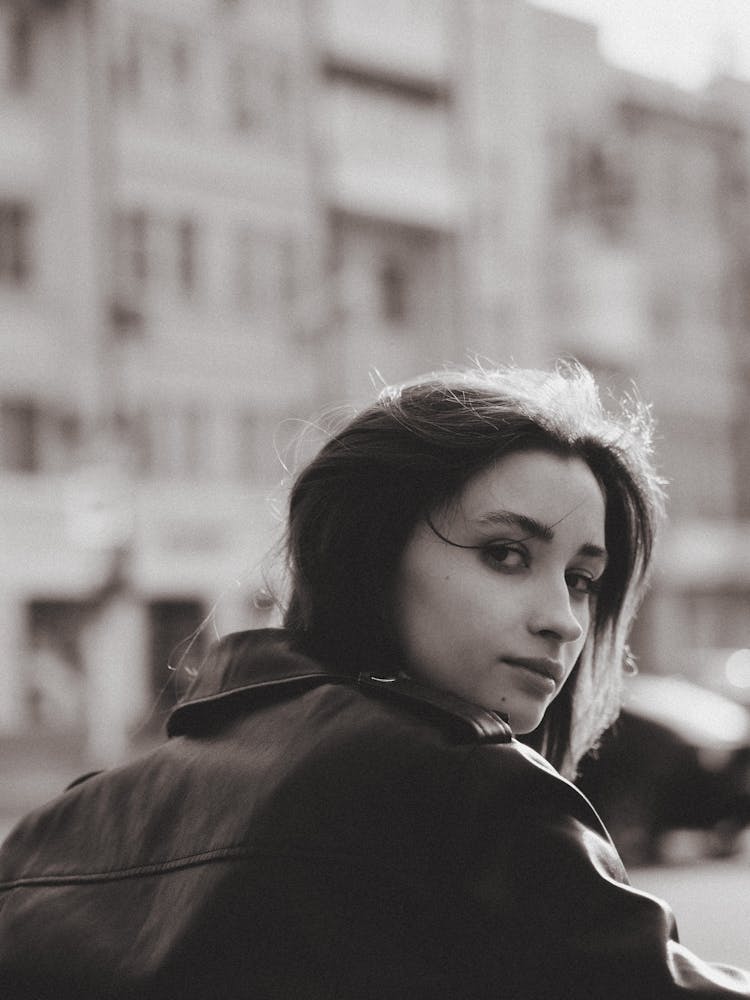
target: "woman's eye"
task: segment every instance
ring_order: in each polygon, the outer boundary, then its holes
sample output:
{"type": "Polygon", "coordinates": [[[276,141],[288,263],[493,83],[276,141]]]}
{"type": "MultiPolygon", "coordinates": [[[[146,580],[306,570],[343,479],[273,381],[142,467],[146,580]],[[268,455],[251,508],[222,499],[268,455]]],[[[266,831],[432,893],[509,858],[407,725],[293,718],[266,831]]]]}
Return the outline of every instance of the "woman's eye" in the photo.
{"type": "Polygon", "coordinates": [[[585,595],[592,595],[597,593],[599,588],[598,581],[587,575],[582,573],[570,573],[566,576],[570,590],[578,594],[585,595]]]}
{"type": "Polygon", "coordinates": [[[508,569],[523,568],[528,566],[528,558],[525,549],[505,543],[495,543],[484,547],[483,552],[484,559],[491,565],[508,569]]]}

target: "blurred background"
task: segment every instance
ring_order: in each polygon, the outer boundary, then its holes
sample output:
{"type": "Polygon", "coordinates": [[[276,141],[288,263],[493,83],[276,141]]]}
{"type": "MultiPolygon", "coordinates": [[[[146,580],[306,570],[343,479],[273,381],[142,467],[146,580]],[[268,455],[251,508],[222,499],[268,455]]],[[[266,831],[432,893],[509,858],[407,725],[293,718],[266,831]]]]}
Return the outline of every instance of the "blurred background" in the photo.
{"type": "Polygon", "coordinates": [[[658,746],[659,775],[650,754],[603,749],[601,765],[583,776],[628,861],[650,865],[732,855],[701,869],[721,874],[724,918],[732,888],[742,884],[747,928],[747,831],[750,795],[750,6],[747,0],[665,0],[644,5],[602,0],[559,0],[543,6],[512,0],[109,0],[0,0],[0,838],[20,814],[56,793],[81,770],[117,764],[162,737],[164,718],[187,672],[216,634],[274,621],[263,575],[264,556],[280,534],[286,469],[301,429],[326,407],[364,402],[380,384],[471,359],[548,366],[560,355],[579,358],[615,393],[637,386],[658,417],[658,460],[670,484],[670,523],[659,550],[657,574],[632,642],[642,670],[621,726],[624,747],[658,746]]]}

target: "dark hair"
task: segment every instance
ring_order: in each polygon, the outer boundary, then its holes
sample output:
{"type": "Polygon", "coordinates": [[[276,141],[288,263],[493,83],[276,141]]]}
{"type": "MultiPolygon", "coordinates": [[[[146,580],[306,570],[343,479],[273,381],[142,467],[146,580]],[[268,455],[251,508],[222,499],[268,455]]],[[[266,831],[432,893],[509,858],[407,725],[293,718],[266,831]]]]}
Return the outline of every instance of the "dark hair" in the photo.
{"type": "Polygon", "coordinates": [[[399,642],[391,623],[391,600],[402,551],[419,521],[457,498],[469,479],[497,458],[517,451],[540,450],[583,458],[599,481],[606,496],[605,537],[610,560],[601,582],[592,629],[570,679],[529,741],[571,777],[579,761],[618,714],[627,635],[644,590],[662,498],[661,487],[650,462],[651,424],[647,408],[631,400],[624,401],[615,417],[604,413],[592,375],[579,364],[560,364],[552,373],[508,367],[436,374],[381,392],[379,399],[334,434],[295,480],[290,494],[287,545],[290,591],[284,623],[311,651],[343,671],[398,670],[399,642]]]}

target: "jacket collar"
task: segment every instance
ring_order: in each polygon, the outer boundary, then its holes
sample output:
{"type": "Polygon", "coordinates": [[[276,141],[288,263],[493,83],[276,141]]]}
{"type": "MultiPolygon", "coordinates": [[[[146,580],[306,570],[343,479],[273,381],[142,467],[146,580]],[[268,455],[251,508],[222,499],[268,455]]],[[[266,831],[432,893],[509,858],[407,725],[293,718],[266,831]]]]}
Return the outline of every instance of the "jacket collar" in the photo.
{"type": "Polygon", "coordinates": [[[182,700],[171,713],[167,723],[167,735],[176,736],[187,732],[206,717],[220,715],[241,700],[252,699],[253,695],[272,688],[303,688],[325,683],[343,683],[356,684],[379,698],[399,702],[419,714],[439,718],[453,726],[466,739],[481,742],[502,743],[510,741],[512,733],[506,717],[414,681],[402,675],[383,677],[371,674],[352,674],[328,670],[303,651],[288,631],[278,627],[230,634],[222,639],[211,651],[182,700]]]}
{"type": "Polygon", "coordinates": [[[322,665],[299,649],[289,632],[280,628],[267,628],[229,634],[221,639],[211,650],[183,698],[172,712],[167,722],[167,731],[170,736],[185,732],[190,726],[191,721],[218,703],[224,704],[256,691],[275,686],[289,686],[351,680],[349,676],[326,670],[322,665]]]}

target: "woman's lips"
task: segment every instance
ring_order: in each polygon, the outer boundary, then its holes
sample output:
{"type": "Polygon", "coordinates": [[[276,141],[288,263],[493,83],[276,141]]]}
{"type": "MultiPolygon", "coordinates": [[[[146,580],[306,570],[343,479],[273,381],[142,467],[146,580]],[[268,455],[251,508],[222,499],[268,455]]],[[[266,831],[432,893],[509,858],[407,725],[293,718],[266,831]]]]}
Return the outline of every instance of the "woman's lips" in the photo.
{"type": "Polygon", "coordinates": [[[514,667],[520,668],[536,677],[548,687],[555,689],[560,686],[564,677],[564,668],[559,662],[548,658],[505,657],[503,661],[514,667]]]}

